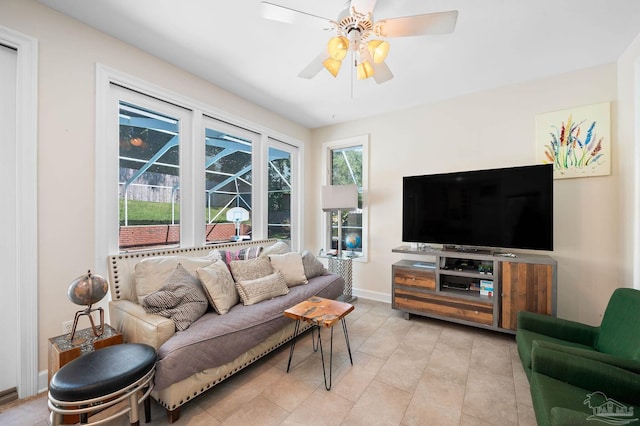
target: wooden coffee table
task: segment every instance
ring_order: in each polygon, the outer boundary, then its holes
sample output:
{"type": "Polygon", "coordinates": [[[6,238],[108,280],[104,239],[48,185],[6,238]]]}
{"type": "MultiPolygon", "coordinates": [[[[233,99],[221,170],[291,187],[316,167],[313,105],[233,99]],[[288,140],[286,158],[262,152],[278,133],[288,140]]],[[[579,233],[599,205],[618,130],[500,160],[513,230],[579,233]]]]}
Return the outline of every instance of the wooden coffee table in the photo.
{"type": "Polygon", "coordinates": [[[348,303],[341,302],[334,300],[314,296],[284,311],[284,316],[296,320],[293,339],[292,340],[287,368],[288,374],[293,355],[301,321],[311,324],[312,328],[313,350],[316,351],[320,348],[325,386],[326,390],[331,390],[332,370],[333,336],[333,326],[339,322],[342,323],[343,330],[351,364],[353,363],[345,318],[347,314],[354,310],[354,306],[348,303]],[[327,382],[326,371],[320,331],[322,327],[330,328],[330,342],[329,377],[327,382]],[[315,334],[317,330],[318,343],[316,346],[315,334]]]}

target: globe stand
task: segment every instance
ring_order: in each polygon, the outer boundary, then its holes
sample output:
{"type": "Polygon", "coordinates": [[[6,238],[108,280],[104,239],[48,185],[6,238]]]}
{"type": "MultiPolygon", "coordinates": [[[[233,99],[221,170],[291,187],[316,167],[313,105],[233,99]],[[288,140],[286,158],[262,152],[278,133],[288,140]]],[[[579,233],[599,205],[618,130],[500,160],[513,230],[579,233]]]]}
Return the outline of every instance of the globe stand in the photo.
{"type": "MultiPolygon", "coordinates": [[[[93,333],[94,337],[101,337],[104,331],[104,310],[102,307],[91,309],[91,305],[85,309],[75,313],[74,321],[70,338],[69,340],[73,342],[77,326],[79,317],[86,314],[89,318],[93,333]],[[97,329],[91,314],[95,311],[100,311],[100,325],[97,329]]],[[[75,343],[83,343],[81,342],[74,342],[75,343]]]]}

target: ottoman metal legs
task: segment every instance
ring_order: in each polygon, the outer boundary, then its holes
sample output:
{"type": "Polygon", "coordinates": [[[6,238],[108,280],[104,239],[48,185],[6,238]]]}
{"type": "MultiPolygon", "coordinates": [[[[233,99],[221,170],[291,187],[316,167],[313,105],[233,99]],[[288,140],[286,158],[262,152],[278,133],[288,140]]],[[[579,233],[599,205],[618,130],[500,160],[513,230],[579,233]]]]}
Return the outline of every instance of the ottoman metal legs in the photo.
{"type": "Polygon", "coordinates": [[[48,397],[48,405],[51,411],[50,420],[53,426],[61,424],[65,415],[80,415],[81,423],[100,424],[129,413],[131,425],[139,425],[139,404],[144,401],[145,419],[148,423],[150,416],[150,401],[149,396],[153,388],[153,381],[157,356],[155,351],[150,345],[136,344],[122,344],[101,349],[76,359],[62,367],[51,379],[48,397]],[[89,419],[89,415],[99,413],[94,419],[89,419]]]}

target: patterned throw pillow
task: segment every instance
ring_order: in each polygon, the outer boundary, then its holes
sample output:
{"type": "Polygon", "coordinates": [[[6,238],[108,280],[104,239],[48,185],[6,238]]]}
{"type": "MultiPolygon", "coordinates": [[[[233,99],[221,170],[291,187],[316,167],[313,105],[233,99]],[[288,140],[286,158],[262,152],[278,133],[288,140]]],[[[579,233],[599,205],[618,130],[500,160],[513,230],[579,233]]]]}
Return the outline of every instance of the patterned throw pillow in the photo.
{"type": "Polygon", "coordinates": [[[261,301],[271,299],[275,297],[288,294],[289,289],[281,274],[278,272],[273,273],[273,274],[253,280],[240,281],[236,282],[236,287],[244,305],[252,305],[261,301]]]}
{"type": "Polygon", "coordinates": [[[239,260],[231,261],[229,265],[232,275],[236,283],[239,281],[246,281],[264,277],[273,273],[274,271],[268,258],[262,257],[257,257],[257,258],[246,260],[239,260]]]}
{"type": "Polygon", "coordinates": [[[197,274],[204,287],[205,292],[212,306],[219,315],[227,314],[228,310],[239,302],[239,296],[237,292],[233,278],[226,264],[220,260],[206,267],[197,269],[197,274]]]}
{"type": "Polygon", "coordinates": [[[279,272],[282,274],[286,283],[290,287],[308,283],[307,276],[306,278],[301,255],[299,252],[291,252],[283,254],[277,254],[269,255],[269,258],[274,271],[279,272]]]}
{"type": "Polygon", "coordinates": [[[232,261],[239,260],[245,260],[257,258],[260,255],[263,248],[262,246],[256,246],[254,247],[249,247],[241,249],[237,251],[218,250],[219,253],[222,260],[229,266],[232,261]]]}
{"type": "Polygon", "coordinates": [[[198,279],[192,275],[179,263],[175,270],[167,279],[162,287],[158,290],[146,296],[143,300],[142,305],[146,312],[162,316],[173,320],[178,331],[186,330],[191,324],[205,313],[208,307],[208,300],[198,279]]]}
{"type": "Polygon", "coordinates": [[[324,265],[316,258],[314,254],[307,250],[302,252],[302,261],[304,269],[305,276],[309,279],[319,276],[324,275],[327,271],[324,265]]]}

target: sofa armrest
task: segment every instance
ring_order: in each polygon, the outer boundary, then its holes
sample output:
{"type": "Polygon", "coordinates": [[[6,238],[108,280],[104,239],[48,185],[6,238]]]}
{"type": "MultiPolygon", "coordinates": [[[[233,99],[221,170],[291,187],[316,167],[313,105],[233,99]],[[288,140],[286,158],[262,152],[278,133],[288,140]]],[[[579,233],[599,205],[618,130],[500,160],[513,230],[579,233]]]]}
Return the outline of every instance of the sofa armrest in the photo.
{"type": "Polygon", "coordinates": [[[599,327],[594,327],[581,323],[564,319],[541,314],[525,311],[518,311],[517,318],[518,329],[522,329],[559,339],[594,347],[599,331],[599,327]]]}
{"type": "Polygon", "coordinates": [[[128,343],[145,343],[157,349],[172,336],[175,334],[175,324],[171,319],[156,315],[147,313],[142,306],[128,300],[109,301],[109,309],[111,326],[123,334],[124,341],[128,343]]]}
{"type": "Polygon", "coordinates": [[[553,348],[549,346],[542,345],[537,340],[532,347],[532,369],[533,373],[543,374],[559,381],[567,383],[592,392],[599,391],[620,402],[630,403],[636,405],[640,405],[640,374],[620,367],[571,353],[559,345],[553,348]]]}

